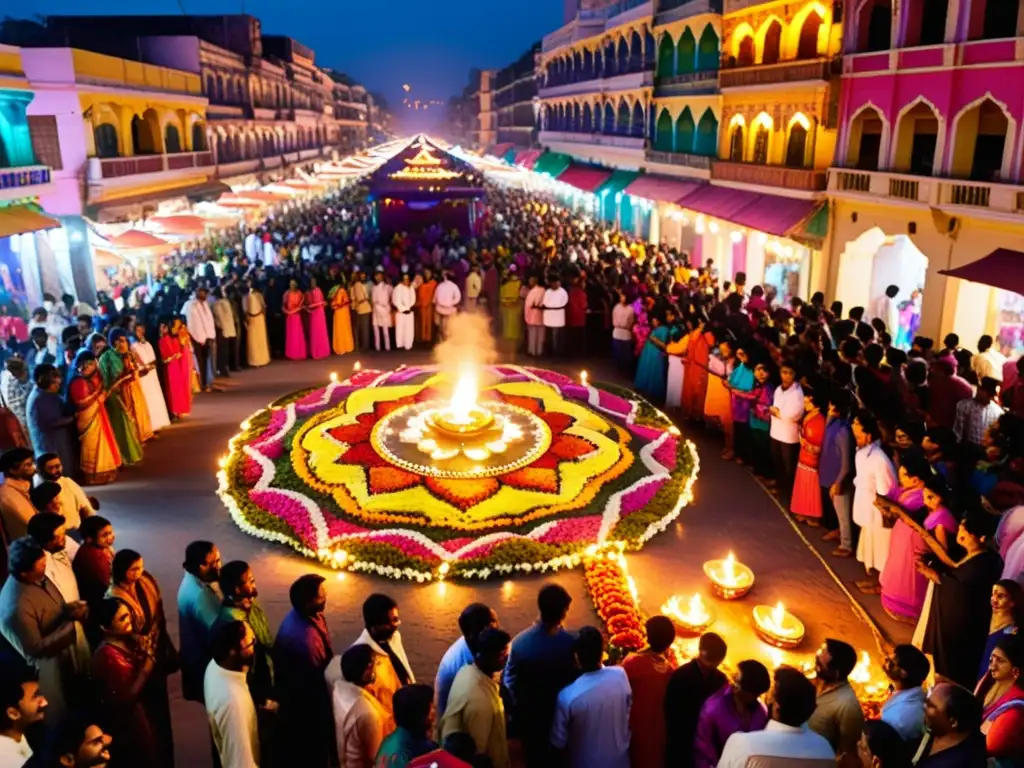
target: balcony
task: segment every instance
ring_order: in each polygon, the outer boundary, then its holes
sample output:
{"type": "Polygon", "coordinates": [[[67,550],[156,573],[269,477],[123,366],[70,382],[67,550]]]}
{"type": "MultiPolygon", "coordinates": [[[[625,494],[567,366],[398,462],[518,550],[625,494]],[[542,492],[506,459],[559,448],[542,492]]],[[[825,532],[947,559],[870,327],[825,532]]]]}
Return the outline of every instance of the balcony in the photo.
{"type": "Polygon", "coordinates": [[[540,87],[538,94],[541,99],[611,92],[615,92],[652,86],[654,82],[654,72],[648,69],[607,76],[598,75],[589,79],[540,87]]]}
{"type": "Polygon", "coordinates": [[[663,26],[698,15],[711,13],[722,14],[722,0],[685,0],[681,3],[676,0],[657,0],[658,9],[655,15],[654,26],[663,26]]]}
{"type": "Polygon", "coordinates": [[[698,95],[715,93],[718,89],[718,80],[719,70],[711,69],[664,77],[656,77],[655,82],[655,97],[669,97],[685,95],[698,95]]]}
{"type": "Polygon", "coordinates": [[[883,198],[896,204],[938,208],[951,212],[985,214],[1018,222],[1024,219],[1024,186],[1020,185],[950,179],[877,171],[867,171],[833,168],[829,170],[828,189],[830,194],[847,197],[866,198],[883,198]]]}
{"type": "Polygon", "coordinates": [[[812,81],[826,81],[830,79],[832,67],[831,59],[812,59],[814,60],[780,62],[775,64],[725,68],[719,70],[719,85],[720,89],[812,81]]]}
{"type": "Polygon", "coordinates": [[[52,191],[53,187],[51,176],[51,167],[43,165],[33,165],[8,168],[0,167],[0,200],[11,200],[37,196],[52,191]]]}
{"type": "Polygon", "coordinates": [[[647,162],[692,168],[706,171],[710,169],[713,158],[708,156],[682,152],[673,152],[653,150],[647,150],[645,154],[647,162]]]}
{"type": "Polygon", "coordinates": [[[109,158],[88,158],[88,177],[90,182],[140,175],[214,166],[213,153],[209,151],[201,152],[109,158]]]}
{"type": "Polygon", "coordinates": [[[597,133],[560,131],[553,131],[545,130],[540,133],[540,142],[544,144],[555,143],[576,143],[601,146],[623,148],[633,150],[643,149],[645,142],[644,137],[617,135],[608,135],[597,133]]]}
{"type": "Polygon", "coordinates": [[[769,186],[801,192],[818,192],[826,190],[827,172],[821,170],[736,162],[725,160],[713,160],[711,167],[711,180],[738,183],[759,186],[769,186]]]}

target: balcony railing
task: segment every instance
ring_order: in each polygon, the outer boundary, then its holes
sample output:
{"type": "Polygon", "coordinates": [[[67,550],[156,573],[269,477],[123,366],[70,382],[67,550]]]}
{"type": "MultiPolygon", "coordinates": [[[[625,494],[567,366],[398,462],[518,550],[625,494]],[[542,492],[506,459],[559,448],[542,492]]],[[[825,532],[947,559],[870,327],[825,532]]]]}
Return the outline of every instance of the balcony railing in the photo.
{"type": "Polygon", "coordinates": [[[675,0],[668,2],[661,0],[655,14],[654,26],[663,26],[683,19],[702,14],[722,12],[722,0],[684,0],[680,3],[675,0]]]}
{"type": "Polygon", "coordinates": [[[750,86],[820,80],[829,80],[831,71],[831,59],[816,59],[814,60],[780,62],[775,64],[725,68],[719,70],[719,84],[721,88],[750,86]]]}
{"type": "Polygon", "coordinates": [[[826,187],[828,173],[820,170],[735,162],[724,160],[714,160],[711,166],[711,179],[762,186],[771,186],[798,191],[811,192],[823,191],[826,187]]]}
{"type": "Polygon", "coordinates": [[[647,150],[645,154],[647,161],[651,162],[681,166],[704,170],[708,170],[711,166],[712,158],[708,156],[682,152],[674,152],[654,150],[647,150]]]}
{"type": "Polygon", "coordinates": [[[642,149],[646,139],[641,136],[635,136],[615,134],[606,134],[577,131],[566,131],[544,130],[540,134],[540,141],[546,144],[554,142],[562,142],[588,144],[629,149],[642,149]]]}
{"type": "Polygon", "coordinates": [[[119,178],[129,176],[212,166],[214,164],[212,151],[110,158],[89,158],[89,178],[93,180],[119,178]]]}
{"type": "Polygon", "coordinates": [[[833,168],[829,174],[829,192],[871,196],[940,208],[946,207],[967,208],[999,214],[1007,214],[1018,216],[1024,215],[1024,186],[991,182],[980,182],[877,171],[867,171],[833,168]]]}

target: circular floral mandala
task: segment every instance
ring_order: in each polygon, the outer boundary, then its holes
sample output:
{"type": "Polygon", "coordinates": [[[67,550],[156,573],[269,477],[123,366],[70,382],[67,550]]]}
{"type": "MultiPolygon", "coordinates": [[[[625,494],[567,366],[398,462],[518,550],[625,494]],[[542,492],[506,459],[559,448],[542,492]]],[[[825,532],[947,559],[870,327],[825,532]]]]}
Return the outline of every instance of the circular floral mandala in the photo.
{"type": "Polygon", "coordinates": [[[404,367],[394,371],[362,371],[343,381],[289,395],[244,421],[219,474],[221,497],[241,527],[256,536],[288,543],[303,553],[333,566],[425,581],[444,576],[475,578],[577,565],[586,549],[617,541],[636,549],[666,527],[688,501],[697,470],[697,452],[663,414],[631,392],[607,385],[582,385],[563,375],[546,370],[497,365],[486,370],[490,384],[480,392],[480,403],[513,422],[527,440],[483,466],[450,473],[417,471],[417,462],[432,463],[394,438],[407,413],[414,416],[446,399],[453,383],[433,367],[404,367]]]}

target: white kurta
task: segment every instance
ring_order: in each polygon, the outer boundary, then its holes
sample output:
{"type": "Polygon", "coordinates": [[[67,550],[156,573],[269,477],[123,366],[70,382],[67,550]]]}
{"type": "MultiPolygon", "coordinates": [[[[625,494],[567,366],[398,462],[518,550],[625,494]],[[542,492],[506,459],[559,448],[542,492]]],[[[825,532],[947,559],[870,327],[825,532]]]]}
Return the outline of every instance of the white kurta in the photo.
{"type": "Polygon", "coordinates": [[[412,286],[401,283],[394,287],[392,295],[392,302],[396,310],[395,319],[395,333],[396,347],[408,350],[413,347],[415,328],[415,316],[413,310],[416,304],[416,293],[412,286]]]}
{"type": "Polygon", "coordinates": [[[392,295],[393,291],[392,286],[385,282],[381,282],[374,285],[372,290],[371,297],[373,307],[372,318],[373,325],[386,328],[391,327],[392,305],[392,295]]]}
{"type": "MultiPolygon", "coordinates": [[[[149,413],[152,430],[155,432],[170,425],[169,416],[157,369],[155,367],[141,377],[140,381],[149,413]]],[[[132,348],[143,365],[148,366],[155,364],[156,358],[154,350],[150,342],[146,341],[136,341],[132,348]]]]}
{"type": "Polygon", "coordinates": [[[677,408],[681,406],[681,396],[683,387],[684,375],[684,366],[682,358],[678,355],[668,355],[668,370],[666,400],[666,407],[671,408],[677,408]]]}
{"type": "Polygon", "coordinates": [[[881,513],[874,505],[877,495],[886,495],[896,485],[897,475],[892,463],[877,441],[868,446],[858,449],[855,455],[855,491],[852,514],[854,522],[862,528],[856,554],[858,561],[862,562],[867,570],[883,571],[888,554],[891,530],[883,525],[881,513]]]}

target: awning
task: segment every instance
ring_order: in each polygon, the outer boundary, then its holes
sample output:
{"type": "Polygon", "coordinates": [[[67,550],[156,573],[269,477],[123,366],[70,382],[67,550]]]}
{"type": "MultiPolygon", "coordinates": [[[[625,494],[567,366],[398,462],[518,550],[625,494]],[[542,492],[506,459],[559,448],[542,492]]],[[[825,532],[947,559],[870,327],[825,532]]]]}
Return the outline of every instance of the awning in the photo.
{"type": "Polygon", "coordinates": [[[814,213],[821,203],[815,200],[797,199],[781,196],[764,194],[730,218],[730,221],[750,229],[777,236],[785,236],[814,213]]]}
{"type": "Polygon", "coordinates": [[[1024,252],[1000,247],[978,260],[957,268],[938,270],[941,274],[987,285],[1019,294],[1024,295],[1024,252]]]}
{"type": "Polygon", "coordinates": [[[131,218],[142,218],[146,211],[144,203],[154,203],[147,208],[155,212],[157,202],[182,198],[194,202],[216,199],[225,193],[230,193],[230,187],[219,181],[208,181],[173,189],[165,189],[87,205],[85,215],[97,222],[104,223],[131,218]]]}
{"type": "Polygon", "coordinates": [[[540,156],[534,164],[532,170],[537,173],[545,174],[553,178],[560,176],[572,163],[572,158],[568,155],[562,153],[552,152],[546,152],[540,156]]]}
{"type": "Polygon", "coordinates": [[[621,170],[614,170],[611,175],[596,191],[597,194],[604,195],[613,195],[623,191],[629,187],[640,174],[637,172],[621,170]]]}
{"type": "Polygon", "coordinates": [[[610,178],[612,173],[609,169],[573,163],[557,176],[557,180],[586,192],[593,192],[610,178]]]}
{"type": "Polygon", "coordinates": [[[502,143],[498,143],[493,145],[486,150],[485,154],[498,158],[503,158],[508,151],[514,147],[514,144],[510,142],[504,142],[502,143]]]}
{"type": "Polygon", "coordinates": [[[536,162],[543,153],[543,150],[533,149],[526,149],[517,152],[515,158],[515,165],[519,166],[526,169],[533,169],[536,162]]]}
{"type": "Polygon", "coordinates": [[[193,235],[200,236],[205,235],[208,226],[212,226],[216,223],[197,216],[189,215],[154,216],[146,220],[147,226],[159,233],[173,235],[193,235]]]}
{"type": "Polygon", "coordinates": [[[61,227],[60,221],[45,215],[29,205],[12,205],[0,208],[0,237],[9,237],[15,235],[61,227]]]}
{"type": "Polygon", "coordinates": [[[814,213],[787,233],[789,238],[802,243],[818,251],[822,248],[828,233],[829,209],[828,202],[821,204],[814,213]]]}
{"type": "Polygon", "coordinates": [[[131,229],[108,239],[110,245],[120,249],[148,248],[167,246],[168,242],[150,233],[141,230],[131,229]]]}
{"type": "Polygon", "coordinates": [[[710,185],[703,185],[678,201],[679,206],[692,211],[728,221],[736,221],[737,214],[763,196],[752,192],[710,185]]]}
{"type": "Polygon", "coordinates": [[[211,180],[211,181],[188,188],[185,194],[188,199],[192,202],[214,201],[223,194],[227,192],[232,192],[230,186],[218,180],[211,180]]]}
{"type": "Polygon", "coordinates": [[[631,196],[644,198],[655,202],[676,203],[696,190],[703,185],[699,182],[686,181],[656,174],[641,174],[625,188],[625,192],[631,196]]]}

